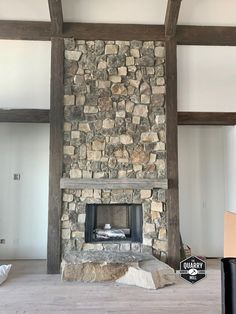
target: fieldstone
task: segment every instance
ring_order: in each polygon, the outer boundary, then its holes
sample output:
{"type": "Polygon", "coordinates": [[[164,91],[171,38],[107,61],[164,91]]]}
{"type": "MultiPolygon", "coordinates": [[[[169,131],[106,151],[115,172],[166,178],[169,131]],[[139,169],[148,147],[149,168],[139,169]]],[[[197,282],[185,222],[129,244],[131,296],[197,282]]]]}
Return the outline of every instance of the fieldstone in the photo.
{"type": "Polygon", "coordinates": [[[148,162],[149,158],[149,154],[146,153],[146,152],[138,150],[134,150],[131,154],[131,159],[133,164],[144,164],[148,162]]]}
{"type": "Polygon", "coordinates": [[[143,82],[140,86],[140,93],[143,94],[147,95],[151,95],[151,90],[150,86],[147,82],[143,82]]]}
{"type": "Polygon", "coordinates": [[[141,133],[141,141],[144,142],[157,142],[158,140],[158,136],[156,132],[143,132],[145,133],[141,133]]]}
{"type": "Polygon", "coordinates": [[[67,240],[71,238],[71,230],[69,229],[62,229],[62,231],[61,236],[63,240],[67,240]]]}
{"type": "Polygon", "coordinates": [[[146,49],[154,49],[154,42],[152,41],[146,41],[144,42],[143,43],[143,48],[146,49]]]}
{"type": "Polygon", "coordinates": [[[132,123],[134,124],[138,124],[136,125],[140,124],[140,118],[141,120],[140,116],[133,116],[132,119],[132,123]]]}
{"type": "Polygon", "coordinates": [[[126,57],[126,64],[127,66],[131,66],[134,65],[134,57],[126,57]]]}
{"type": "Polygon", "coordinates": [[[84,113],[90,114],[94,114],[98,112],[98,108],[94,106],[85,106],[84,109],[84,113]]]}
{"type": "Polygon", "coordinates": [[[93,196],[93,190],[89,189],[83,189],[82,192],[82,198],[92,198],[93,196]]]}
{"type": "Polygon", "coordinates": [[[64,146],[63,150],[65,155],[74,155],[74,150],[75,150],[74,146],[64,146]]]}
{"type": "Polygon", "coordinates": [[[152,90],[153,94],[165,94],[166,93],[166,89],[164,85],[162,86],[152,86],[152,90]]]}
{"type": "Polygon", "coordinates": [[[133,102],[129,101],[127,101],[126,104],[126,111],[132,113],[133,112],[134,104],[133,102]]]}
{"type": "Polygon", "coordinates": [[[136,88],[139,88],[140,82],[139,80],[135,80],[131,79],[132,80],[129,80],[130,85],[136,88]]]}
{"type": "Polygon", "coordinates": [[[127,90],[124,84],[120,84],[119,83],[112,85],[111,89],[112,93],[112,94],[117,95],[127,95],[127,90]]]}
{"type": "Polygon", "coordinates": [[[84,232],[76,230],[77,231],[73,231],[72,234],[72,238],[76,238],[79,239],[84,238],[84,232]]]}
{"type": "Polygon", "coordinates": [[[81,94],[78,94],[76,97],[76,105],[83,106],[85,103],[85,95],[81,94]]]}
{"type": "Polygon", "coordinates": [[[72,131],[71,133],[71,137],[72,139],[76,139],[80,138],[80,131],[72,131]]]}
{"type": "Polygon", "coordinates": [[[132,285],[148,289],[156,289],[161,288],[167,285],[174,284],[176,280],[174,270],[166,264],[156,259],[150,259],[150,260],[138,262],[137,266],[129,266],[128,271],[120,278],[115,281],[118,283],[132,285]]]}
{"type": "Polygon", "coordinates": [[[81,178],[82,177],[82,173],[80,169],[71,169],[70,172],[70,178],[81,178]]]}
{"type": "Polygon", "coordinates": [[[150,96],[143,94],[141,96],[141,103],[144,104],[149,104],[150,102],[150,96]]]}
{"type": "Polygon", "coordinates": [[[163,77],[158,77],[156,80],[156,84],[159,85],[164,85],[165,83],[165,78],[163,77]]]}
{"type": "Polygon", "coordinates": [[[152,104],[156,107],[162,107],[164,104],[164,95],[162,94],[153,94],[155,95],[151,95],[151,104],[152,104]]]}
{"type": "Polygon", "coordinates": [[[148,107],[145,105],[135,105],[133,113],[134,117],[135,116],[147,117],[148,115],[148,107]]]}
{"type": "Polygon", "coordinates": [[[114,76],[110,76],[109,79],[111,82],[116,83],[120,83],[121,81],[121,76],[113,75],[114,76]]]}
{"type": "Polygon", "coordinates": [[[130,44],[131,46],[131,48],[141,48],[142,46],[142,41],[134,40],[132,40],[130,44]]]}
{"type": "Polygon", "coordinates": [[[165,47],[155,47],[155,51],[154,54],[155,52],[155,57],[164,58],[165,56],[165,47]]]}
{"type": "Polygon", "coordinates": [[[131,247],[131,244],[129,243],[121,243],[120,246],[120,251],[124,251],[125,252],[130,251],[131,247]]]}
{"type": "Polygon", "coordinates": [[[118,75],[122,76],[126,76],[127,74],[127,67],[119,67],[118,70],[118,75]]]}
{"type": "Polygon", "coordinates": [[[92,145],[92,149],[96,151],[101,151],[105,149],[105,144],[104,140],[96,140],[94,141],[93,141],[92,145]]]}
{"type": "Polygon", "coordinates": [[[103,128],[105,129],[109,129],[114,128],[114,120],[109,119],[105,119],[104,121],[103,119],[103,128]]]}
{"type": "Polygon", "coordinates": [[[119,251],[120,245],[116,243],[104,243],[103,246],[105,251],[119,251]]]}
{"type": "Polygon", "coordinates": [[[141,190],[140,193],[141,199],[147,199],[151,197],[151,190],[141,190]]]}
{"type": "Polygon", "coordinates": [[[106,69],[107,67],[107,62],[105,61],[100,61],[98,64],[98,69],[106,69]]]}
{"type": "Polygon", "coordinates": [[[64,122],[64,131],[66,132],[67,131],[71,131],[71,123],[67,122],[64,122]]]}
{"type": "Polygon", "coordinates": [[[146,234],[150,233],[154,233],[155,231],[155,224],[149,223],[144,223],[144,231],[146,234]]]}
{"type": "Polygon", "coordinates": [[[153,201],[151,204],[151,211],[153,211],[162,212],[163,210],[163,203],[161,202],[157,202],[153,201]]]}
{"type": "Polygon", "coordinates": [[[150,238],[144,237],[143,240],[143,245],[150,246],[152,246],[153,240],[154,239],[150,238]]]}
{"type": "Polygon", "coordinates": [[[95,251],[93,250],[99,251],[103,250],[103,245],[100,243],[84,243],[83,246],[83,251],[95,251]]]}
{"type": "Polygon", "coordinates": [[[149,56],[144,56],[136,60],[137,65],[145,67],[150,67],[154,66],[154,58],[149,56]]]}
{"type": "Polygon", "coordinates": [[[124,134],[120,135],[120,142],[125,145],[128,145],[133,143],[133,138],[129,135],[124,134]]]}
{"type": "Polygon", "coordinates": [[[132,252],[140,252],[141,250],[141,244],[139,243],[132,242],[131,244],[131,248],[132,252]]]}
{"type": "Polygon", "coordinates": [[[101,158],[101,151],[87,151],[87,159],[90,160],[97,161],[95,160],[99,161],[101,158]]]}
{"type": "Polygon", "coordinates": [[[160,240],[154,239],[153,244],[153,248],[158,251],[162,251],[167,252],[168,248],[168,244],[167,241],[160,240]]]}
{"type": "Polygon", "coordinates": [[[126,114],[126,112],[121,110],[121,111],[116,112],[116,117],[119,118],[125,118],[126,114]]]}
{"type": "Polygon", "coordinates": [[[99,98],[98,101],[98,106],[100,111],[110,111],[112,108],[112,101],[110,97],[101,97],[103,98],[99,98]]]}
{"type": "Polygon", "coordinates": [[[74,105],[75,103],[75,96],[73,95],[64,95],[64,105],[71,106],[69,105],[74,105]]]}
{"type": "Polygon", "coordinates": [[[108,55],[107,60],[108,67],[112,68],[116,68],[120,67],[125,66],[125,62],[126,58],[125,55],[108,55]]]}
{"type": "Polygon", "coordinates": [[[106,45],[105,48],[105,54],[117,54],[118,52],[118,46],[116,45],[106,45]]]}
{"type": "Polygon", "coordinates": [[[90,132],[91,129],[90,128],[89,124],[86,122],[80,122],[79,125],[79,130],[86,133],[90,132]]]}
{"type": "Polygon", "coordinates": [[[69,211],[75,211],[75,207],[76,207],[75,203],[69,203],[69,211]]]}
{"type": "Polygon", "coordinates": [[[131,56],[133,56],[135,58],[139,58],[140,57],[140,53],[139,49],[135,48],[131,48],[130,51],[131,56]]]}
{"type": "Polygon", "coordinates": [[[159,220],[161,218],[160,213],[161,212],[155,211],[152,210],[151,213],[152,222],[153,221],[159,220]]]}
{"type": "Polygon", "coordinates": [[[66,50],[74,50],[75,48],[75,40],[72,38],[65,38],[64,41],[64,45],[66,50]]]}
{"type": "Polygon", "coordinates": [[[156,124],[164,124],[166,122],[166,118],[165,115],[157,115],[155,119],[156,124]]]}
{"type": "Polygon", "coordinates": [[[167,238],[167,232],[166,228],[163,227],[159,229],[158,235],[158,239],[161,240],[166,240],[167,238]]]}
{"type": "Polygon", "coordinates": [[[74,51],[66,50],[65,53],[65,59],[69,60],[73,60],[78,61],[80,58],[82,54],[82,52],[80,51],[74,51]]]}

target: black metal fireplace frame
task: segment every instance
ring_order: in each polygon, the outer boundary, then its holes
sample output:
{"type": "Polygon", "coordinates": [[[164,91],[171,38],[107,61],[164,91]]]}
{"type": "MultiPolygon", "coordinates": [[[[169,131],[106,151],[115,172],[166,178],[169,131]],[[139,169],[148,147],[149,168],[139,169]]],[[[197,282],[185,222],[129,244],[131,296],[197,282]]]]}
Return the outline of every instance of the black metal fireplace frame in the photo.
{"type": "Polygon", "coordinates": [[[87,204],[86,207],[85,233],[85,241],[86,243],[103,242],[111,242],[118,241],[120,242],[125,241],[138,242],[142,243],[143,239],[143,215],[142,204],[128,204],[120,203],[118,204],[87,204]],[[122,239],[118,239],[114,240],[115,239],[103,240],[99,240],[94,239],[93,234],[95,227],[97,208],[100,205],[104,205],[108,206],[117,205],[124,205],[129,207],[130,208],[131,216],[131,234],[130,238],[126,239],[127,240],[122,239]]]}

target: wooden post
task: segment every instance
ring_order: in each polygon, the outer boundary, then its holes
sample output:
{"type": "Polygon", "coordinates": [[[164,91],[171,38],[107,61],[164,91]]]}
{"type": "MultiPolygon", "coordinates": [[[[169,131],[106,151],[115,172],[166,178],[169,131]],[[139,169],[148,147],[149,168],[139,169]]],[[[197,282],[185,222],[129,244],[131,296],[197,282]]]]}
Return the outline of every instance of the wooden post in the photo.
{"type": "Polygon", "coordinates": [[[64,89],[63,85],[64,53],[64,43],[63,39],[57,38],[52,38],[51,57],[51,95],[50,118],[50,153],[49,176],[49,201],[48,224],[48,244],[47,271],[51,274],[55,274],[60,272],[61,252],[60,248],[61,244],[60,219],[62,202],[61,198],[60,179],[62,175],[63,149],[63,101],[64,89]]]}
{"type": "Polygon", "coordinates": [[[169,187],[167,193],[168,230],[168,264],[175,269],[179,269],[180,255],[180,246],[179,213],[178,177],[178,154],[177,131],[177,122],[178,124],[177,115],[177,48],[175,38],[170,38],[166,40],[166,104],[167,126],[167,177],[169,180],[169,187]]]}

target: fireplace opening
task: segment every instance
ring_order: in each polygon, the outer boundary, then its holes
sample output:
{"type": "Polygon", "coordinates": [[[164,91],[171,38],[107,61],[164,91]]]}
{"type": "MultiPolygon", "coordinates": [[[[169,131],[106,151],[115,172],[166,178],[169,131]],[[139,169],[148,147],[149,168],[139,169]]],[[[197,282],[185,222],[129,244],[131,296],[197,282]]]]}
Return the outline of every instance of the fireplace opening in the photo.
{"type": "Polygon", "coordinates": [[[143,224],[142,205],[140,204],[87,204],[86,207],[85,234],[85,242],[88,243],[92,242],[111,241],[121,241],[142,242],[142,228],[143,224]]]}

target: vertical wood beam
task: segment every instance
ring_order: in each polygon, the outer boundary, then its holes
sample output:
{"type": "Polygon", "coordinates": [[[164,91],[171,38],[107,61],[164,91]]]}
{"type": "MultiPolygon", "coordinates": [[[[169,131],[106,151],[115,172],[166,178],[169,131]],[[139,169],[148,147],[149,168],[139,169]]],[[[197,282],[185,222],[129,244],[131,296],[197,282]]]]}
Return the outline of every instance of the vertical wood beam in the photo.
{"type": "Polygon", "coordinates": [[[165,35],[166,37],[170,37],[175,36],[176,31],[176,27],[178,19],[181,2],[181,0],[168,0],[167,8],[166,12],[165,21],[165,35]]]}
{"type": "Polygon", "coordinates": [[[169,188],[167,192],[167,201],[168,223],[168,264],[175,269],[179,269],[180,253],[180,241],[179,218],[179,206],[178,183],[178,154],[177,131],[178,118],[177,117],[177,48],[175,38],[166,39],[166,104],[167,126],[167,177],[169,180],[169,188]]]}
{"type": "Polygon", "coordinates": [[[60,179],[62,175],[63,151],[63,101],[64,89],[63,85],[64,59],[64,43],[63,39],[56,38],[52,38],[51,55],[51,94],[50,117],[50,149],[49,172],[49,200],[48,223],[48,244],[47,267],[48,273],[55,274],[60,272],[61,252],[61,240],[60,221],[62,200],[61,199],[60,179]]]}
{"type": "Polygon", "coordinates": [[[54,36],[61,35],[63,31],[63,18],[62,5],[61,0],[48,0],[50,14],[51,20],[51,26],[52,36],[54,36]]]}

